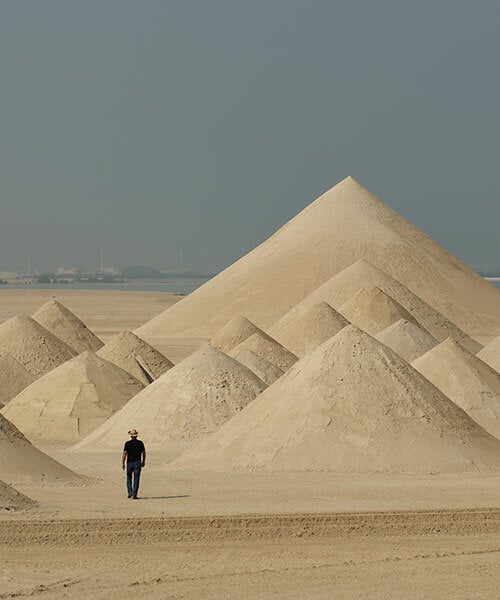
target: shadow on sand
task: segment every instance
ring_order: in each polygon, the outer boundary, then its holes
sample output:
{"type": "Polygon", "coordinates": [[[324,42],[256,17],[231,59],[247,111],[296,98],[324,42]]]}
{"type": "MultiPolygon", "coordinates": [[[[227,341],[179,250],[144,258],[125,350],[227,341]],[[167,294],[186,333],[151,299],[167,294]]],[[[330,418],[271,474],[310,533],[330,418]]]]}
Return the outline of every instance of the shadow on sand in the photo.
{"type": "Polygon", "coordinates": [[[189,495],[174,495],[170,496],[139,496],[138,500],[139,499],[147,500],[160,499],[175,499],[188,498],[191,496],[189,495]]]}

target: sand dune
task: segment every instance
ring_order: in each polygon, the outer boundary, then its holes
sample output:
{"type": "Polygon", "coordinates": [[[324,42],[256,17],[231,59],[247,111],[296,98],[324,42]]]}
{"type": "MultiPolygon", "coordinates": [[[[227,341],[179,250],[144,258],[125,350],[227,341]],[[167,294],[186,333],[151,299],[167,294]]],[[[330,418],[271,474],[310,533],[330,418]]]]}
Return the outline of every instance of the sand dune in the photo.
{"type": "Polygon", "coordinates": [[[257,326],[245,317],[240,315],[232,319],[213,336],[210,340],[210,344],[214,347],[222,351],[227,353],[232,350],[242,342],[252,335],[261,331],[257,326]]]}
{"type": "Polygon", "coordinates": [[[1,481],[0,482],[0,511],[10,511],[25,510],[30,508],[35,505],[35,502],[28,497],[1,481]]]}
{"type": "Polygon", "coordinates": [[[283,371],[287,371],[298,359],[295,355],[266,333],[261,330],[255,333],[241,343],[234,349],[234,353],[244,350],[249,350],[269,362],[276,367],[283,371]]]}
{"type": "Polygon", "coordinates": [[[0,404],[5,405],[22,390],[34,381],[37,378],[31,373],[20,363],[13,357],[10,354],[0,355],[0,404]]]}
{"type": "Polygon", "coordinates": [[[237,348],[228,354],[254,373],[268,386],[272,384],[284,374],[284,371],[261,356],[258,355],[246,348],[237,348]]]}
{"type": "Polygon", "coordinates": [[[498,336],[494,339],[481,350],[476,354],[480,359],[485,362],[497,371],[500,372],[500,336],[498,336]]]}
{"type": "Polygon", "coordinates": [[[397,354],[410,363],[430,350],[438,344],[437,340],[424,329],[414,322],[401,319],[380,332],[375,337],[381,342],[396,352],[397,354]]]}

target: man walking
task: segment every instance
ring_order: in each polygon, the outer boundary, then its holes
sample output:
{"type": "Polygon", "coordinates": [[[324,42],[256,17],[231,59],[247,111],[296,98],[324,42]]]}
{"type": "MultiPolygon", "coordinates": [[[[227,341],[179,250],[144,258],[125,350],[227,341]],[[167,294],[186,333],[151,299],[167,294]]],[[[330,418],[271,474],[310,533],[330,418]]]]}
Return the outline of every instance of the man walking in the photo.
{"type": "Polygon", "coordinates": [[[146,456],[146,450],[143,442],[137,439],[138,435],[137,430],[133,429],[128,432],[131,439],[125,443],[122,455],[122,469],[125,470],[125,460],[126,462],[127,486],[128,498],[137,499],[140,479],[141,468],[145,466],[146,456]]]}

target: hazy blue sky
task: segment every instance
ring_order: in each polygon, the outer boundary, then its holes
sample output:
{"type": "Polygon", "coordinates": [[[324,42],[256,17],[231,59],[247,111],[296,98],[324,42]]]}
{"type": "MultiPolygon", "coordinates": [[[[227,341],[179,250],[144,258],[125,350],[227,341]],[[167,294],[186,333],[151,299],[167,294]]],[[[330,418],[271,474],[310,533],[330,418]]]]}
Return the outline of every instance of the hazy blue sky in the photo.
{"type": "Polygon", "coordinates": [[[342,1],[328,0],[163,0],[6,0],[0,3],[0,267],[22,269],[30,253],[33,267],[43,270],[61,265],[98,265],[100,246],[109,265],[145,264],[171,269],[180,251],[187,267],[224,267],[259,243],[323,191],[350,174],[464,260],[500,263],[500,207],[499,158],[500,134],[500,2],[496,0],[342,1]]]}

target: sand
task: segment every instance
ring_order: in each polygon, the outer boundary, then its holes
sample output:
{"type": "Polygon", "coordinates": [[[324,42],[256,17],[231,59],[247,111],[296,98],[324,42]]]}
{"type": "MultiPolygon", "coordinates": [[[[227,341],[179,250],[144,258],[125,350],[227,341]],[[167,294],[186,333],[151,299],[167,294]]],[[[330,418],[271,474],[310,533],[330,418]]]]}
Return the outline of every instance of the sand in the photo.
{"type": "Polygon", "coordinates": [[[263,331],[259,331],[248,338],[241,343],[234,349],[234,353],[238,353],[242,350],[249,350],[258,356],[264,359],[284,372],[288,370],[297,360],[296,356],[274,339],[263,331]]]}
{"type": "Polygon", "coordinates": [[[410,363],[430,350],[438,344],[437,340],[428,332],[416,323],[408,320],[401,319],[380,332],[375,337],[381,342],[396,352],[397,354],[410,363]]]}
{"type": "Polygon", "coordinates": [[[2,410],[2,414],[25,434],[33,442],[74,444],[99,426],[143,389],[143,385],[128,373],[102,358],[90,352],[85,352],[54,369],[27,387],[2,410]]]}
{"type": "Polygon", "coordinates": [[[10,511],[26,510],[34,506],[35,502],[23,494],[1,481],[0,482],[0,513],[4,511],[10,511]]]}
{"type": "Polygon", "coordinates": [[[500,374],[480,359],[465,349],[456,341],[449,338],[413,362],[412,365],[448,397],[465,411],[488,432],[500,439],[500,374]]]}
{"type": "Polygon", "coordinates": [[[245,348],[237,348],[228,354],[236,359],[240,363],[249,369],[261,379],[268,386],[272,384],[284,374],[284,371],[271,363],[264,358],[245,348]]]}
{"type": "Polygon", "coordinates": [[[36,379],[35,375],[29,372],[25,367],[9,354],[0,355],[0,404],[5,405],[21,391],[36,379]]]}
{"type": "Polygon", "coordinates": [[[214,347],[224,352],[228,353],[241,343],[252,335],[261,331],[255,324],[245,317],[240,315],[232,319],[217,332],[210,340],[210,344],[214,347]]]}
{"type": "Polygon", "coordinates": [[[500,335],[494,339],[481,350],[477,355],[481,359],[497,371],[500,372],[500,335]]]}

